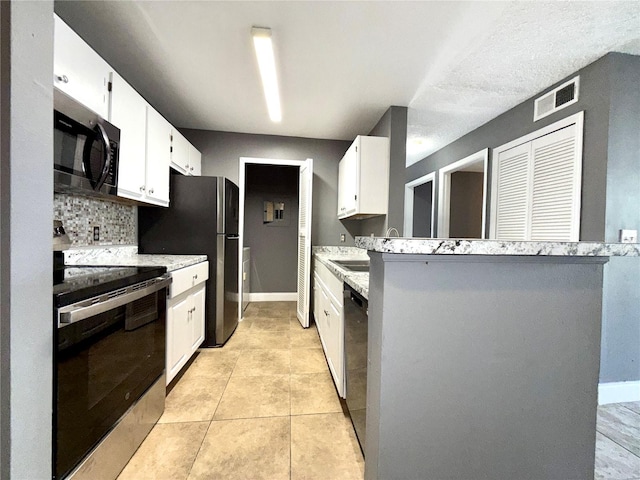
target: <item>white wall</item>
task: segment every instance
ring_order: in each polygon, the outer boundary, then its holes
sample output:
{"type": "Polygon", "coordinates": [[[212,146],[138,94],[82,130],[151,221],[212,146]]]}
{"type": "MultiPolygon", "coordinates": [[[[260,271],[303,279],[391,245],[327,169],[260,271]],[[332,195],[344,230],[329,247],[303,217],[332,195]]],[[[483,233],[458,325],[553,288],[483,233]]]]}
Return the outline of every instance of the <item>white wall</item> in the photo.
{"type": "Polygon", "coordinates": [[[27,2],[4,2],[0,4],[2,27],[2,94],[0,105],[2,124],[1,148],[2,156],[0,175],[2,237],[0,290],[2,298],[0,390],[1,409],[0,436],[2,455],[1,478],[38,480],[51,477],[52,347],[52,271],[51,238],[53,199],[52,155],[53,143],[52,114],[53,31],[53,1],[27,2]]]}

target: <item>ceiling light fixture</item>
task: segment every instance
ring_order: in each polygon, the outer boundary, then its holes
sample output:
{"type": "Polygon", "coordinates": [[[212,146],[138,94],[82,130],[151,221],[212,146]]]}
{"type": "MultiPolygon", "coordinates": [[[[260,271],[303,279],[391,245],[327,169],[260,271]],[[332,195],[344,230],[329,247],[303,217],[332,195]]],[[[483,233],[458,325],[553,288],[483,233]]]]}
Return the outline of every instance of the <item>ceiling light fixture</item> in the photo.
{"type": "Polygon", "coordinates": [[[267,28],[253,27],[251,31],[257,58],[269,115],[273,122],[280,122],[282,118],[280,100],[273,47],[271,36],[271,29],[267,28]]]}

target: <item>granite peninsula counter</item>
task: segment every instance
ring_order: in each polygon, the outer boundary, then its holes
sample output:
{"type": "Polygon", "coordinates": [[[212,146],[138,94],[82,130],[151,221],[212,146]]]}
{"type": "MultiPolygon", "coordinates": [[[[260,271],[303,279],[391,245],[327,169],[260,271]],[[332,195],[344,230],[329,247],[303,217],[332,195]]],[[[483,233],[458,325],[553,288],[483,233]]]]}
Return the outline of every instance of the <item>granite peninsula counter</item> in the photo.
{"type": "Polygon", "coordinates": [[[610,256],[640,256],[639,244],[623,244],[423,239],[356,237],[355,246],[368,250],[371,261],[369,277],[369,326],[365,479],[406,478],[491,478],[544,479],[594,478],[597,395],[600,357],[603,269],[610,256]]]}
{"type": "Polygon", "coordinates": [[[369,272],[354,272],[344,268],[333,261],[338,260],[369,260],[366,250],[360,248],[352,247],[321,246],[312,248],[314,259],[325,265],[339,280],[348,284],[356,290],[359,294],[368,299],[369,272]]]}

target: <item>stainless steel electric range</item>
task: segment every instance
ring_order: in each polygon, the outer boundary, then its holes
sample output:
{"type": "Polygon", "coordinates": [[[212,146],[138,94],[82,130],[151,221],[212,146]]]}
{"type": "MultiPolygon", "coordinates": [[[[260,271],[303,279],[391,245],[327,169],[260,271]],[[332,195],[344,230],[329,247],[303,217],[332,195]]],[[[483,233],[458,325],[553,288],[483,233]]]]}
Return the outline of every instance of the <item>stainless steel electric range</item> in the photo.
{"type": "Polygon", "coordinates": [[[54,327],[53,478],[115,478],[164,411],[164,396],[166,290],[171,281],[164,267],[66,267],[54,259],[53,315],[54,327]]]}

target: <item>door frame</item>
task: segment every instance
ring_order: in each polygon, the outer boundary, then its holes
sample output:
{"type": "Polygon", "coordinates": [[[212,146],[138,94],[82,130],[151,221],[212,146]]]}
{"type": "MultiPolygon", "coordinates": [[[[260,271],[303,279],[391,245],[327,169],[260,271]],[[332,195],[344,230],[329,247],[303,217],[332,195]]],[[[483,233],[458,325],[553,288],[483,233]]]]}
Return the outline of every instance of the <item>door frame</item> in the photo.
{"type": "Polygon", "coordinates": [[[485,148],[462,159],[443,167],[439,170],[438,191],[438,238],[449,238],[450,206],[451,175],[456,172],[464,170],[468,166],[476,163],[483,162],[483,181],[482,220],[481,239],[486,239],[487,196],[489,148],[485,148]]]}
{"type": "Polygon", "coordinates": [[[435,194],[436,190],[435,179],[435,171],[411,181],[405,184],[404,214],[404,220],[403,233],[405,237],[413,237],[414,199],[414,189],[419,186],[432,182],[431,203],[431,223],[430,228],[431,234],[430,238],[434,238],[435,214],[435,194]]]}
{"type": "MultiPolygon", "coordinates": [[[[239,312],[238,317],[241,322],[243,318],[243,312],[242,305],[243,297],[242,282],[243,278],[242,265],[244,240],[245,197],[246,193],[246,165],[292,166],[301,167],[307,164],[307,160],[292,160],[248,157],[240,157],[239,161],[239,243],[238,264],[240,267],[238,270],[239,312]]],[[[298,258],[298,270],[300,265],[300,258],[298,258]]],[[[300,190],[298,193],[298,199],[300,202],[300,190]]]]}

